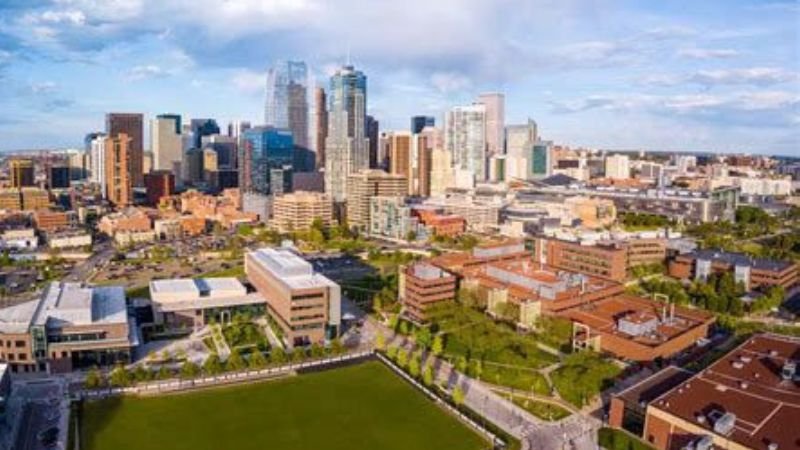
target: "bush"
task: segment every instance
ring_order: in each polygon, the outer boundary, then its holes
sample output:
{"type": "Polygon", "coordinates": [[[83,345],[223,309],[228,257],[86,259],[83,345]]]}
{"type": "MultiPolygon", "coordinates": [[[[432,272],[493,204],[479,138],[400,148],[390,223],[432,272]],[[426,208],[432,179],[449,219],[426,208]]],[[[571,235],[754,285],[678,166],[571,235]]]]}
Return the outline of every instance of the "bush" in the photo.
{"type": "Polygon", "coordinates": [[[84,381],[84,386],[88,389],[95,389],[101,387],[103,383],[103,375],[97,367],[93,367],[93,368],[89,370],[84,381]]]}
{"type": "Polygon", "coordinates": [[[622,431],[609,428],[601,428],[598,432],[598,442],[601,447],[610,450],[653,450],[653,448],[642,441],[622,431]]]}

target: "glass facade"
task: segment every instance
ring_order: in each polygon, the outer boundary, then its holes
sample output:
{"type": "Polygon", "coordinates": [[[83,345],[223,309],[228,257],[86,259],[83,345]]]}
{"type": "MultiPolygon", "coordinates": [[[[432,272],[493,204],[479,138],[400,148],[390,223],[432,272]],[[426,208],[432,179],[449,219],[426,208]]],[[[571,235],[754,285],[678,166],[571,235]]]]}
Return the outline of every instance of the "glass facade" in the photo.
{"type": "Polygon", "coordinates": [[[538,143],[533,146],[531,162],[531,178],[543,178],[550,175],[550,145],[542,143],[538,143]]]}
{"type": "Polygon", "coordinates": [[[283,176],[287,171],[291,171],[294,155],[294,142],[292,133],[288,130],[269,127],[258,127],[245,131],[243,138],[243,151],[242,157],[246,159],[246,173],[240,174],[243,179],[239,181],[245,190],[265,195],[291,190],[286,188],[286,181],[292,178],[283,176]],[[281,174],[281,180],[275,179],[277,174],[281,174]]]}
{"type": "Polygon", "coordinates": [[[265,110],[265,125],[280,128],[288,129],[292,131],[294,138],[294,144],[300,148],[306,149],[310,148],[310,98],[308,90],[309,83],[309,73],[306,63],[301,61],[279,61],[268,71],[267,80],[265,110]]]}

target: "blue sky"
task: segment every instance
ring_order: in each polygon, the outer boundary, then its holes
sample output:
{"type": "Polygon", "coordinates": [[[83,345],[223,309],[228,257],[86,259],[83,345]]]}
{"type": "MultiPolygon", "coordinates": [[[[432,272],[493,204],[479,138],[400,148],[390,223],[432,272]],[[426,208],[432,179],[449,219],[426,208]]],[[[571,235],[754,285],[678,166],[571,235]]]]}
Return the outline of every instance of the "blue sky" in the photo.
{"type": "Polygon", "coordinates": [[[173,111],[189,117],[215,117],[223,124],[232,119],[262,121],[264,73],[274,59],[305,59],[316,71],[319,83],[327,83],[326,75],[350,53],[354,64],[369,76],[369,111],[381,121],[382,129],[405,129],[412,114],[440,115],[450,106],[469,102],[481,91],[505,92],[507,123],[535,118],[544,137],[566,145],[600,148],[730,151],[800,155],[800,3],[764,0],[682,1],[568,0],[215,0],[0,0],[0,149],[79,146],[85,133],[101,129],[106,111],[140,111],[150,116],[173,111]]]}

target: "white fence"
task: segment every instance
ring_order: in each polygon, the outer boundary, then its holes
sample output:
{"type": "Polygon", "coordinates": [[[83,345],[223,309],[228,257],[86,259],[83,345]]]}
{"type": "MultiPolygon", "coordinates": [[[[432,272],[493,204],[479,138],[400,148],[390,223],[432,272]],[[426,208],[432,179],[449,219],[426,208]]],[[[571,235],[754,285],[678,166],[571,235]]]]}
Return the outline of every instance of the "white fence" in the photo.
{"type": "Polygon", "coordinates": [[[288,374],[294,371],[306,369],[311,369],[339,363],[362,359],[370,356],[373,351],[362,351],[343,355],[316,360],[289,364],[284,366],[216,375],[212,376],[203,376],[192,379],[183,380],[173,379],[157,382],[141,383],[131,387],[119,388],[87,389],[82,391],[82,397],[90,399],[121,395],[151,395],[195,389],[205,387],[266,379],[288,374]]]}

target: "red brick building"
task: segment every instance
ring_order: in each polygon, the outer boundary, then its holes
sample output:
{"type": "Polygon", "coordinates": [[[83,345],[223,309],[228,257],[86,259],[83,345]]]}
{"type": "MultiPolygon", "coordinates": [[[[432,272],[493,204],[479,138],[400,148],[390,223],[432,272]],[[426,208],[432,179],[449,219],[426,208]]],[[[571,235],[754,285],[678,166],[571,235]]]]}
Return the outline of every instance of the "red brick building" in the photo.
{"type": "Polygon", "coordinates": [[[401,291],[404,314],[416,322],[426,322],[429,318],[428,313],[431,308],[441,304],[455,299],[457,290],[457,280],[455,276],[435,266],[425,263],[416,263],[404,269],[401,274],[401,291]]]}
{"type": "Polygon", "coordinates": [[[704,279],[713,273],[731,272],[737,282],[742,282],[748,290],[764,287],[781,286],[788,290],[798,283],[798,265],[793,262],[750,257],[744,254],[707,249],[708,250],[698,250],[691,253],[677,256],[669,265],[669,275],[682,280],[704,279]]]}
{"type": "Polygon", "coordinates": [[[148,204],[154,206],[158,205],[163,197],[168,197],[174,195],[175,191],[175,177],[171,171],[164,170],[162,171],[154,171],[144,175],[144,180],[148,204]]]}

